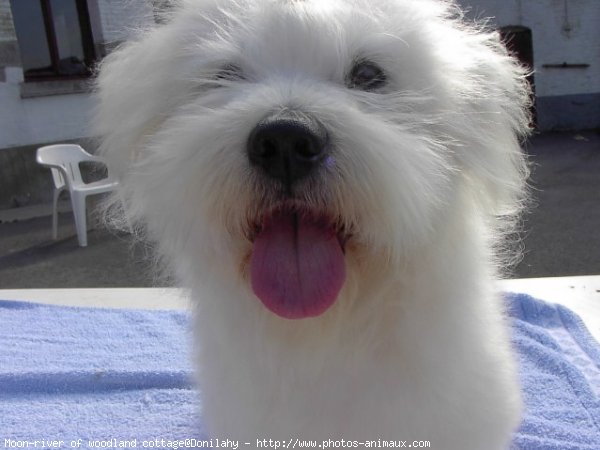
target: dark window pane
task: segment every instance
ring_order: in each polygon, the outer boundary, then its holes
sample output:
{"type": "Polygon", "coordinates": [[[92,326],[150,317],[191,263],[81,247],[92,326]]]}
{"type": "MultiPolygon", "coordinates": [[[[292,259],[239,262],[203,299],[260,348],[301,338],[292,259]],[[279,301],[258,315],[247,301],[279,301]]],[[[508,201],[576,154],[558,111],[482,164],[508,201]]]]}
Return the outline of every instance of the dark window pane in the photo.
{"type": "Polygon", "coordinates": [[[59,59],[58,68],[60,74],[67,75],[76,75],[85,74],[87,71],[84,61],[85,60],[78,14],[74,0],[51,0],[51,8],[57,43],[59,59]]]}
{"type": "Polygon", "coordinates": [[[25,75],[35,75],[52,74],[51,59],[47,41],[42,10],[39,0],[11,0],[11,7],[25,75]]]}

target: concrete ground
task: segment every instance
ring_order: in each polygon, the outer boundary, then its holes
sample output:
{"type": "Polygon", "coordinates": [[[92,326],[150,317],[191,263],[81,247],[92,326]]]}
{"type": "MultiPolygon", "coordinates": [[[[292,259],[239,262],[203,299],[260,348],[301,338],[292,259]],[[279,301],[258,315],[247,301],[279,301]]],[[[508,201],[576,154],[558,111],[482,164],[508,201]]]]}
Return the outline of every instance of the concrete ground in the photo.
{"type": "MultiPolygon", "coordinates": [[[[600,274],[600,132],[550,133],[538,135],[531,139],[526,148],[533,164],[532,187],[534,203],[524,219],[524,259],[514,270],[515,278],[600,274]]],[[[59,219],[59,240],[51,241],[51,222],[48,205],[35,208],[22,208],[0,211],[0,288],[128,287],[169,286],[169,279],[156,279],[152,272],[151,251],[142,244],[134,244],[128,235],[99,229],[88,232],[88,248],[79,248],[70,212],[61,213],[59,219]]]]}

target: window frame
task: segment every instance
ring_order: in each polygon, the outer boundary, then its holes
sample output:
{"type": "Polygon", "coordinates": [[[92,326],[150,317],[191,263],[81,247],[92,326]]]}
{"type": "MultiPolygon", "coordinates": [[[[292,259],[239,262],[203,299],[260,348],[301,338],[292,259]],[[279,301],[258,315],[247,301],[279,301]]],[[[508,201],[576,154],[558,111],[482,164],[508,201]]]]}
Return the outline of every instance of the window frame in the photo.
{"type": "Polygon", "coordinates": [[[45,36],[51,63],[52,74],[36,73],[28,73],[23,69],[25,82],[31,82],[61,80],[72,80],[85,79],[90,77],[94,74],[92,68],[96,59],[96,54],[87,0],[72,0],[76,8],[80,31],[84,58],[83,62],[88,70],[87,73],[74,75],[60,74],[59,69],[60,59],[58,45],[52,12],[51,0],[39,0],[41,8],[45,31],[45,36]]]}

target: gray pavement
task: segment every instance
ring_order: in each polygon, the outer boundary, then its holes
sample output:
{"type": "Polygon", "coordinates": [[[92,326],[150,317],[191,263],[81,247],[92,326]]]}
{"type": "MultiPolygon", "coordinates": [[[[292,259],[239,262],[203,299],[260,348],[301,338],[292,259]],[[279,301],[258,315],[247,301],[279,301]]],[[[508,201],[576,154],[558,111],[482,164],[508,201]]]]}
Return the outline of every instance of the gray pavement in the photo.
{"type": "MultiPolygon", "coordinates": [[[[532,137],[526,148],[533,164],[532,185],[533,204],[524,218],[524,260],[514,268],[514,277],[537,277],[600,274],[600,132],[547,133],[532,137]]],[[[0,211],[0,288],[129,287],[166,286],[170,284],[169,279],[156,278],[152,271],[151,252],[144,244],[133,243],[129,235],[99,228],[89,231],[87,248],[78,247],[72,216],[69,212],[60,213],[59,240],[51,241],[51,221],[48,204],[37,208],[0,211]]]]}
{"type": "Polygon", "coordinates": [[[59,232],[57,241],[51,240],[51,217],[39,217],[21,221],[0,224],[0,289],[31,288],[80,288],[103,287],[147,287],[155,285],[165,285],[164,281],[156,280],[152,272],[150,251],[141,244],[134,244],[129,235],[100,228],[88,231],[88,247],[82,248],[78,246],[72,213],[59,213],[59,232]]]}
{"type": "Polygon", "coordinates": [[[540,135],[533,138],[527,148],[533,164],[533,171],[531,179],[533,202],[529,212],[525,217],[524,227],[526,231],[524,242],[526,255],[520,265],[516,268],[515,277],[532,277],[586,275],[600,274],[600,131],[575,133],[549,133],[540,135]]]}

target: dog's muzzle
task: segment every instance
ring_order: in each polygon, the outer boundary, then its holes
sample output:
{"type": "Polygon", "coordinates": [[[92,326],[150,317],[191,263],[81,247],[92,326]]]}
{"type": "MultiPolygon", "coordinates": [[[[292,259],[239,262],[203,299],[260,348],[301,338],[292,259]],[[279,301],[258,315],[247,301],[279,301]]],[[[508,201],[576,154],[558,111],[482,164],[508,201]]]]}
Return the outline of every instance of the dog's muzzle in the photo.
{"type": "Polygon", "coordinates": [[[293,110],[287,109],[275,113],[264,118],[259,122],[250,134],[247,145],[248,156],[251,164],[262,169],[264,173],[270,177],[283,183],[289,190],[294,183],[310,174],[323,162],[327,155],[328,136],[325,127],[315,118],[307,114],[293,110]]]}
{"type": "Polygon", "coordinates": [[[346,237],[339,228],[337,218],[329,215],[327,211],[312,208],[293,195],[294,186],[315,172],[329,158],[328,135],[322,123],[309,114],[287,108],[269,115],[258,122],[248,137],[247,151],[250,164],[274,183],[284,188],[287,193],[264,212],[253,228],[249,275],[253,292],[266,308],[281,318],[290,319],[299,319],[320,316],[334,304],[345,281],[346,275],[344,247],[346,237]]]}

